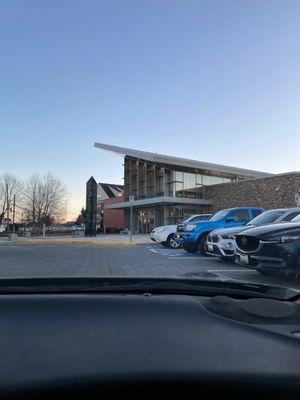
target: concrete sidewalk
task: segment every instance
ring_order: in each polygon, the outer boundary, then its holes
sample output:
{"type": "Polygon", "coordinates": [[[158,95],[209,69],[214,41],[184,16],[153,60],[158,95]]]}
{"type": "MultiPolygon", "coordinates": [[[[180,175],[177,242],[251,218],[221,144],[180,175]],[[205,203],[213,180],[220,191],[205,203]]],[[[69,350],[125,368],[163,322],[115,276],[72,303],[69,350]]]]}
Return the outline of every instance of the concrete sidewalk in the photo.
{"type": "Polygon", "coordinates": [[[129,235],[113,234],[102,234],[95,237],[74,237],[69,235],[63,236],[47,236],[44,238],[41,236],[35,236],[27,238],[20,236],[16,242],[11,242],[6,238],[1,238],[0,243],[5,244],[3,243],[33,244],[69,244],[88,245],[111,246],[134,246],[137,244],[147,244],[152,243],[149,235],[133,235],[131,244],[129,235]]]}

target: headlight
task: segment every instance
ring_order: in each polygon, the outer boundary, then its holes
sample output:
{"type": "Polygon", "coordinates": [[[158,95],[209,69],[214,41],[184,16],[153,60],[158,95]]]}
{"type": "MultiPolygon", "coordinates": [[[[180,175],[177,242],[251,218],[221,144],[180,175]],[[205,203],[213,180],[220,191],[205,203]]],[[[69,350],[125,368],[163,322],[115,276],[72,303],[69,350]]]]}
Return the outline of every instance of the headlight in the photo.
{"type": "Polygon", "coordinates": [[[278,244],[283,243],[281,244],[293,242],[295,240],[300,239],[300,236],[281,236],[283,237],[273,238],[267,238],[263,240],[261,240],[261,243],[270,244],[278,244]]]}
{"type": "Polygon", "coordinates": [[[226,239],[235,239],[235,235],[233,234],[226,234],[221,236],[223,237],[221,238],[226,239]]]}
{"type": "Polygon", "coordinates": [[[280,243],[286,243],[293,242],[295,240],[300,239],[300,236],[286,236],[284,237],[280,237],[280,243]]]}
{"type": "Polygon", "coordinates": [[[196,229],[196,225],[194,224],[188,224],[190,225],[186,225],[185,230],[188,231],[194,231],[196,229]]]}

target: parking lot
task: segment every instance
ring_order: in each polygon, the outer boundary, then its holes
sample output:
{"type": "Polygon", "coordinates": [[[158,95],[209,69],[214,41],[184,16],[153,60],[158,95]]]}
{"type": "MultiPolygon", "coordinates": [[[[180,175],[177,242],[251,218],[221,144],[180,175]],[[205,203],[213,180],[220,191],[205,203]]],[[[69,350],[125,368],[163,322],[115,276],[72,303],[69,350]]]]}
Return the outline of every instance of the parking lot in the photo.
{"type": "Polygon", "coordinates": [[[186,253],[183,249],[172,250],[157,244],[140,244],[133,247],[123,246],[105,246],[65,244],[10,244],[6,243],[0,245],[0,278],[27,277],[86,277],[117,276],[180,277],[241,281],[251,283],[263,283],[300,288],[300,283],[281,278],[265,276],[239,265],[231,263],[226,263],[212,257],[203,257],[199,255],[186,253]]]}

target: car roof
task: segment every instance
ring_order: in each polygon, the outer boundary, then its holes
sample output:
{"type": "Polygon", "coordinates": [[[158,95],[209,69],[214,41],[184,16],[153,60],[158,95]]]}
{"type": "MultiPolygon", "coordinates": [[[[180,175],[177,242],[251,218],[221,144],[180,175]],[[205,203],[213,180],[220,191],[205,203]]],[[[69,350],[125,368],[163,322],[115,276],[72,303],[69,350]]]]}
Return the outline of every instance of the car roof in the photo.
{"type": "Polygon", "coordinates": [[[244,209],[248,210],[249,209],[253,209],[264,210],[263,207],[247,207],[244,206],[240,207],[236,207],[225,209],[219,210],[222,211],[229,211],[239,209],[244,209]]]}
{"type": "Polygon", "coordinates": [[[269,211],[278,211],[289,212],[300,211],[300,207],[294,207],[292,208],[281,208],[266,210],[266,212],[269,211]]]}

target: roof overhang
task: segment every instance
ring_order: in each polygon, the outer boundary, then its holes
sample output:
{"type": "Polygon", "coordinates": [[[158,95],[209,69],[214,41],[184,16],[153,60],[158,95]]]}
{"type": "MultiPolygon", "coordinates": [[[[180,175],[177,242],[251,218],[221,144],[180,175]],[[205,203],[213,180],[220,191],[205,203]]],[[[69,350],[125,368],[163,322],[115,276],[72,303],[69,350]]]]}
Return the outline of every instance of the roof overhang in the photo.
{"type": "Polygon", "coordinates": [[[192,205],[212,205],[212,201],[204,199],[195,199],[176,197],[160,196],[162,197],[156,197],[144,199],[140,199],[132,202],[127,201],[114,204],[105,205],[105,209],[119,209],[130,208],[132,203],[133,208],[134,207],[153,206],[158,205],[169,204],[192,205]]]}
{"type": "Polygon", "coordinates": [[[252,170],[234,167],[211,163],[176,157],[143,151],[100,143],[95,143],[94,146],[98,148],[125,156],[129,156],[135,158],[151,162],[161,164],[188,168],[202,170],[208,170],[217,173],[224,173],[252,178],[258,178],[272,176],[273,174],[252,170]]]}

